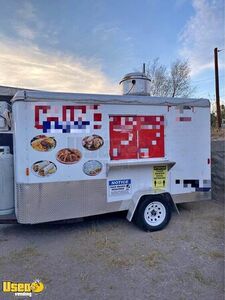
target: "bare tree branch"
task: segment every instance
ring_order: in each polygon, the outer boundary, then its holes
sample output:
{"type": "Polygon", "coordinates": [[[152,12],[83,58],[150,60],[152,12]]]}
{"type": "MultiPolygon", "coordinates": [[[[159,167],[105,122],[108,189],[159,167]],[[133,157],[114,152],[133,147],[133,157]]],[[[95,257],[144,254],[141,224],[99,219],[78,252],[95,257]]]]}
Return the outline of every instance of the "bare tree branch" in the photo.
{"type": "Polygon", "coordinates": [[[165,65],[160,64],[158,57],[152,61],[153,62],[148,64],[146,69],[147,73],[151,80],[151,87],[150,92],[152,96],[176,97],[190,97],[193,93],[195,89],[191,86],[190,75],[190,69],[188,61],[183,61],[179,59],[172,63],[170,70],[167,70],[165,65]]]}

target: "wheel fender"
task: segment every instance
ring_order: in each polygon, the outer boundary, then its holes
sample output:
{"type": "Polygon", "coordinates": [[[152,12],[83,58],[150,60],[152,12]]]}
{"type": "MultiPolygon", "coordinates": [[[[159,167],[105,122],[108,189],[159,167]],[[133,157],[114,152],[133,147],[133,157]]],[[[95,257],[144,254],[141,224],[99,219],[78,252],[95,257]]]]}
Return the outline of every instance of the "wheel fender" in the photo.
{"type": "Polygon", "coordinates": [[[171,209],[171,210],[175,210],[179,215],[179,211],[177,207],[170,194],[166,192],[162,191],[161,192],[155,193],[153,192],[149,193],[143,192],[139,192],[135,194],[134,195],[129,206],[128,212],[126,217],[128,221],[130,221],[131,222],[137,207],[141,201],[145,199],[145,197],[151,196],[155,196],[159,195],[161,196],[169,202],[171,209]]]}

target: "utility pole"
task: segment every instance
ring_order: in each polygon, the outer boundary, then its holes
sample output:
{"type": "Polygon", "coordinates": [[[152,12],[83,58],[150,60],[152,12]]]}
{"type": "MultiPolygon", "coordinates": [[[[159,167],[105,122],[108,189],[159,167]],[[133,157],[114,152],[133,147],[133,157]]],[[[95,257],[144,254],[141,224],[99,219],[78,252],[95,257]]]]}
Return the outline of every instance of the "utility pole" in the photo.
{"type": "Polygon", "coordinates": [[[221,127],[221,112],[220,103],[219,86],[219,79],[218,62],[218,52],[219,52],[218,48],[214,48],[214,56],[215,72],[215,84],[216,100],[217,115],[217,119],[218,129],[222,128],[221,127]]]}

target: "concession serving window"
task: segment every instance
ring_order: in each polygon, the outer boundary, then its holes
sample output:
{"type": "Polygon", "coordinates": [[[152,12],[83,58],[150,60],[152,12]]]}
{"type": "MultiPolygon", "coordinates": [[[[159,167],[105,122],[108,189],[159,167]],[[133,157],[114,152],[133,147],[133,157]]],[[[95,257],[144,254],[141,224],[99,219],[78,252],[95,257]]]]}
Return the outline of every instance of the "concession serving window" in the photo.
{"type": "Polygon", "coordinates": [[[164,149],[164,116],[160,115],[147,116],[117,115],[110,115],[110,156],[111,160],[134,159],[153,158],[157,158],[164,157],[165,152],[164,149]]]}

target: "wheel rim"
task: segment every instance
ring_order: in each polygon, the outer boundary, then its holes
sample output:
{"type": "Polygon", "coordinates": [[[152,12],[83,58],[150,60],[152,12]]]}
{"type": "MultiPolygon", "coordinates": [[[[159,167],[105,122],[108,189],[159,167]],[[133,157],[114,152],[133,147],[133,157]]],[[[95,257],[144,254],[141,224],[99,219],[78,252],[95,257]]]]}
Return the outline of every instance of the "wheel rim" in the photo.
{"type": "Polygon", "coordinates": [[[147,224],[148,224],[151,226],[157,226],[161,224],[164,220],[166,216],[166,211],[165,207],[161,202],[155,201],[147,205],[144,212],[144,218],[147,224]]]}

